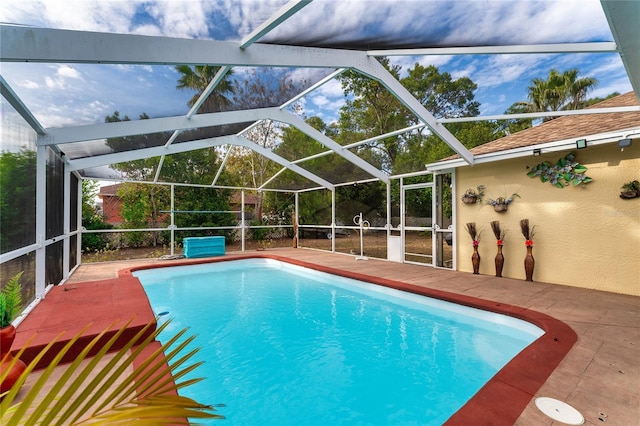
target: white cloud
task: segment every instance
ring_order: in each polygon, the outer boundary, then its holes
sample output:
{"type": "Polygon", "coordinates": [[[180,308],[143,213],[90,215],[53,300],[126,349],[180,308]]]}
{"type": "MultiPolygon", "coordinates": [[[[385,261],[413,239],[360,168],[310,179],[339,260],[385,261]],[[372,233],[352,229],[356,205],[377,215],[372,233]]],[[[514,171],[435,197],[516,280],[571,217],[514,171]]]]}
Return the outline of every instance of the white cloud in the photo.
{"type": "Polygon", "coordinates": [[[431,56],[393,56],[389,58],[391,65],[398,65],[401,67],[400,78],[405,78],[408,74],[408,70],[414,68],[416,63],[424,67],[434,66],[439,68],[449,63],[455,57],[448,55],[435,55],[431,56]]]}
{"type": "Polygon", "coordinates": [[[163,35],[174,37],[195,38],[202,38],[206,37],[208,33],[208,29],[205,3],[198,1],[183,2],[177,1],[165,1],[149,4],[146,8],[150,15],[157,20],[161,29],[163,35]]]}
{"type": "Polygon", "coordinates": [[[19,86],[28,89],[36,89],[40,88],[40,85],[37,83],[33,81],[29,80],[24,80],[23,82],[19,83],[19,86]]]}
{"type": "Polygon", "coordinates": [[[49,89],[53,89],[62,90],[65,88],[64,81],[63,79],[55,79],[51,77],[47,76],[43,79],[45,79],[45,84],[49,89]]]}
{"type": "Polygon", "coordinates": [[[592,0],[565,0],[563,1],[512,1],[460,2],[448,10],[442,18],[448,20],[447,27],[455,30],[450,32],[445,39],[448,44],[458,45],[466,40],[474,40],[478,43],[503,44],[548,43],[590,41],[594,39],[612,39],[600,2],[592,0]]]}
{"type": "Polygon", "coordinates": [[[599,60],[596,64],[589,72],[598,75],[606,74],[610,75],[612,73],[616,74],[616,76],[626,76],[620,57],[616,54],[614,55],[610,55],[599,60]]]}
{"type": "Polygon", "coordinates": [[[341,84],[338,80],[334,79],[329,81],[323,85],[313,92],[315,94],[319,94],[326,97],[331,98],[340,97],[340,98],[344,97],[344,92],[341,84]]]}
{"type": "Polygon", "coordinates": [[[336,121],[339,115],[339,111],[345,103],[345,99],[343,90],[341,84],[337,79],[332,79],[306,96],[306,101],[305,110],[310,115],[318,116],[328,123],[336,121]]]}
{"type": "Polygon", "coordinates": [[[22,24],[64,29],[94,31],[108,31],[122,33],[129,32],[132,19],[139,4],[144,2],[140,0],[116,1],[66,0],[65,1],[57,0],[38,1],[34,0],[3,0],[0,10],[1,21],[22,24]]]}
{"type": "Polygon", "coordinates": [[[476,70],[476,68],[475,64],[471,63],[470,63],[465,67],[456,69],[450,73],[453,80],[454,79],[455,80],[466,77],[469,78],[473,75],[476,70]]]}
{"type": "Polygon", "coordinates": [[[142,25],[134,26],[131,31],[132,34],[152,36],[160,36],[164,35],[163,30],[156,25],[152,24],[146,24],[142,25]]]}
{"type": "Polygon", "coordinates": [[[98,100],[89,103],[89,108],[93,110],[106,111],[113,107],[112,106],[98,100]]]}
{"type": "Polygon", "coordinates": [[[57,75],[63,78],[67,78],[82,79],[81,75],[80,74],[76,69],[71,67],[67,65],[63,65],[59,67],[57,71],[57,75]]]}

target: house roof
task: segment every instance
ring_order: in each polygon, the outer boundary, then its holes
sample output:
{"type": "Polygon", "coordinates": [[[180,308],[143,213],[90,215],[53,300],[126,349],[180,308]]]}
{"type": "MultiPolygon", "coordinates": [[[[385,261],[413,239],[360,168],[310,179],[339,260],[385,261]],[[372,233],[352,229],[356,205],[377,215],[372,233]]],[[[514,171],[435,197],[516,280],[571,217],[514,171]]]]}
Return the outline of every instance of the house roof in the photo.
{"type": "Polygon", "coordinates": [[[119,183],[117,184],[101,186],[99,189],[99,193],[98,196],[102,198],[102,197],[109,196],[117,196],[118,191],[122,185],[123,184],[119,183]]]}
{"type": "MultiPolygon", "coordinates": [[[[572,138],[579,138],[589,135],[621,130],[640,126],[640,110],[631,112],[621,112],[585,115],[573,115],[560,117],[536,126],[479,146],[469,150],[475,155],[479,155],[521,147],[525,147],[572,138]]],[[[633,92],[624,94],[606,100],[585,109],[608,108],[612,107],[635,106],[640,105],[633,92]]]]}
{"type": "MultiPolygon", "coordinates": [[[[554,148],[566,146],[569,141],[575,145],[575,140],[585,138],[600,142],[613,142],[625,134],[640,135],[640,111],[630,111],[592,114],[584,114],[566,115],[473,148],[469,150],[479,161],[483,155],[492,162],[514,156],[531,155],[531,149],[540,148],[554,148]],[[618,132],[621,134],[608,137],[610,132],[618,132]]],[[[586,110],[595,109],[640,106],[634,92],[629,92],[606,100],[586,108],[586,110]]],[[[458,155],[453,155],[431,165],[426,165],[429,170],[441,169],[443,164],[449,167],[463,166],[458,155]]]]}

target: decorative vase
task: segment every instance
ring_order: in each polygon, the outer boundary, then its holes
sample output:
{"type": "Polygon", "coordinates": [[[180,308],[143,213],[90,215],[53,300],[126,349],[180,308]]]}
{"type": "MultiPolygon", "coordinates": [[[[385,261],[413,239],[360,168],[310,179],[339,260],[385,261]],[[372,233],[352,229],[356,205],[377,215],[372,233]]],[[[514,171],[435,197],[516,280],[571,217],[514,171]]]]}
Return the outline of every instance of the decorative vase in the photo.
{"type": "Polygon", "coordinates": [[[468,204],[475,204],[477,201],[477,196],[472,196],[464,195],[462,199],[463,203],[468,204]]]}
{"type": "Polygon", "coordinates": [[[535,262],[534,258],[532,254],[532,250],[533,246],[531,245],[527,245],[526,248],[527,251],[526,256],[524,260],[524,264],[526,277],[526,281],[533,281],[532,276],[533,278],[533,274],[535,262]]]}
{"type": "Polygon", "coordinates": [[[496,277],[502,277],[502,273],[504,262],[504,257],[502,253],[502,248],[503,248],[502,244],[498,244],[497,247],[497,253],[495,257],[495,261],[496,277]]]}
{"type": "Polygon", "coordinates": [[[478,246],[474,244],[473,249],[472,260],[473,270],[473,274],[479,274],[480,256],[478,252],[478,246]]]}
{"type": "MultiPolygon", "coordinates": [[[[15,327],[12,325],[0,329],[0,375],[4,375],[14,358],[13,357],[10,352],[16,333],[15,327]]],[[[17,359],[7,375],[0,384],[0,394],[10,390],[15,383],[26,368],[25,364],[22,360],[17,359]]]]}
{"type": "Polygon", "coordinates": [[[503,212],[507,211],[508,205],[506,204],[495,204],[494,206],[494,210],[497,212],[503,212]]]}

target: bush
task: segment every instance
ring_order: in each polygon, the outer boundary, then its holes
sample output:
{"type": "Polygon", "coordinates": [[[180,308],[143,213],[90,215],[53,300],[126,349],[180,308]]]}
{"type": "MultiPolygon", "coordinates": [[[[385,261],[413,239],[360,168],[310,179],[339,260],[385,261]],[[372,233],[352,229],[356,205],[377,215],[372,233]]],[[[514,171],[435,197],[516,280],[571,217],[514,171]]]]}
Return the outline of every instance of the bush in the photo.
{"type": "MultiPolygon", "coordinates": [[[[105,249],[108,243],[108,238],[106,234],[100,233],[82,233],[82,252],[96,252],[105,249]]],[[[83,225],[85,229],[90,230],[112,229],[112,226],[106,223],[97,215],[93,215],[83,219],[83,225]]]]}

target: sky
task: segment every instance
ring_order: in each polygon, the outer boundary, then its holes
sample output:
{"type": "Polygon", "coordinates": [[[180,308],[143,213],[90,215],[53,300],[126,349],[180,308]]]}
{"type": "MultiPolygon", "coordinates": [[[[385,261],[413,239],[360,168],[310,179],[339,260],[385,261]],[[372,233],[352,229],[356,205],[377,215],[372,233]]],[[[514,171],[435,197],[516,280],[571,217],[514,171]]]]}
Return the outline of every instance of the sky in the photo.
{"type": "MultiPolygon", "coordinates": [[[[263,39],[262,42],[296,42],[316,46],[360,44],[383,40],[391,47],[405,46],[417,43],[438,46],[605,41],[613,41],[599,0],[493,0],[351,1],[315,0],[263,39]]],[[[134,119],[143,112],[154,118],[182,114],[188,111],[187,101],[194,93],[175,89],[179,74],[170,66],[95,65],[69,64],[13,64],[1,63],[0,73],[45,128],[101,122],[116,110],[134,119]]],[[[240,40],[283,6],[287,0],[176,0],[154,1],[128,0],[3,0],[0,4],[0,23],[38,27],[218,40],[240,40]]],[[[513,102],[526,100],[528,86],[533,78],[545,78],[552,67],[561,71],[578,67],[581,76],[596,77],[600,83],[589,97],[603,97],[613,92],[627,93],[631,87],[618,54],[564,54],[560,55],[494,55],[391,57],[392,63],[401,65],[404,73],[415,64],[434,65],[454,78],[469,77],[479,86],[474,95],[482,115],[502,114],[513,102]]],[[[327,122],[335,121],[345,98],[339,82],[333,80],[306,96],[302,102],[306,116],[318,115],[327,122]]],[[[311,77],[315,71],[302,69],[291,72],[293,76],[311,77]]]]}

